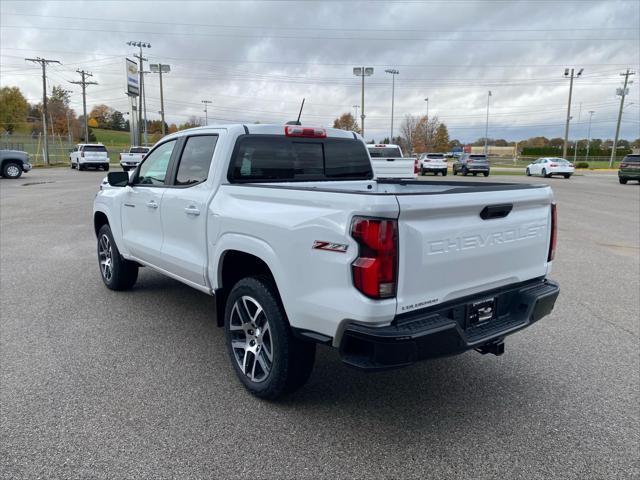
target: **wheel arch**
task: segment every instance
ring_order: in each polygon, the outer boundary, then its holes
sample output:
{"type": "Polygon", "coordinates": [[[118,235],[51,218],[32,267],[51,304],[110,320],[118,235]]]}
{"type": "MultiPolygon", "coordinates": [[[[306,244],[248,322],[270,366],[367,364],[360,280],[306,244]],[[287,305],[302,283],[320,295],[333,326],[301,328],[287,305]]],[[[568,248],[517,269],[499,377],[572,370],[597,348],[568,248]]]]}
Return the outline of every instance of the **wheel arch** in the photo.
{"type": "Polygon", "coordinates": [[[107,215],[103,212],[101,211],[97,211],[95,212],[94,213],[94,231],[96,235],[97,236],[100,229],[105,225],[110,225],[107,215]]]}

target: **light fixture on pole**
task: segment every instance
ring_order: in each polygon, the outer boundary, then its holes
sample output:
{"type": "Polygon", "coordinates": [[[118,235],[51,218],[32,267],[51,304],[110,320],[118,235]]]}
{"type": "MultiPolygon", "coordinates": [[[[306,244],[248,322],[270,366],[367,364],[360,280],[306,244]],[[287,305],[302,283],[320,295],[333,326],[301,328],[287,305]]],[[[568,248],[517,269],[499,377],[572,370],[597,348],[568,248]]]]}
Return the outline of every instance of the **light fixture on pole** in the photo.
{"type": "Polygon", "coordinates": [[[631,82],[629,82],[629,76],[636,74],[629,69],[628,68],[625,73],[621,73],[620,75],[625,77],[624,84],[622,88],[618,88],[616,94],[621,97],[614,140],[612,147],[611,155],[609,163],[609,168],[611,168],[615,159],[616,152],[620,129],[622,115],[624,108],[624,102],[629,90],[627,87],[631,82]]]}
{"type": "Polygon", "coordinates": [[[150,69],[152,73],[159,73],[160,89],[160,99],[161,109],[159,113],[161,114],[161,128],[163,137],[166,133],[165,128],[165,115],[163,93],[163,84],[162,77],[163,73],[169,73],[171,70],[170,65],[164,64],[158,63],[160,64],[150,64],[150,69]]]}
{"type": "Polygon", "coordinates": [[[582,74],[584,69],[582,68],[574,75],[574,68],[565,68],[564,75],[565,77],[570,79],[569,97],[568,102],[565,130],[564,140],[563,147],[563,153],[562,157],[566,158],[567,154],[568,144],[569,126],[571,114],[571,102],[572,96],[573,82],[574,78],[579,78],[582,74]]]}
{"type": "MultiPolygon", "coordinates": [[[[148,59],[143,57],[142,50],[144,48],[151,48],[151,44],[147,42],[137,41],[127,41],[127,45],[139,48],[139,54],[133,56],[139,60],[139,87],[138,110],[138,124],[137,141],[138,145],[142,145],[142,132],[139,127],[142,122],[142,118],[145,92],[144,85],[144,73],[143,75],[144,67],[143,62],[148,59]]],[[[146,124],[145,129],[146,131],[146,124]]]]}
{"type": "Polygon", "coordinates": [[[588,163],[590,146],[591,136],[591,127],[592,117],[595,112],[596,111],[589,111],[589,120],[588,127],[587,144],[586,157],[585,161],[587,161],[588,163]]]}
{"type": "Polygon", "coordinates": [[[353,67],[353,75],[361,77],[361,102],[360,106],[361,112],[361,133],[364,138],[365,132],[364,126],[365,114],[364,103],[365,93],[364,95],[365,77],[370,76],[374,73],[374,67],[366,67],[353,67]]]}
{"type": "Polygon", "coordinates": [[[391,119],[390,138],[390,142],[393,143],[393,134],[394,112],[394,107],[395,85],[395,76],[399,74],[399,71],[395,69],[386,69],[385,72],[392,75],[392,90],[391,113],[391,119]]]}
{"type": "Polygon", "coordinates": [[[484,146],[484,156],[488,155],[488,135],[489,115],[489,111],[490,99],[493,93],[489,90],[488,92],[487,99],[486,121],[485,131],[484,146]]]}
{"type": "Polygon", "coordinates": [[[212,101],[208,100],[203,100],[201,101],[204,105],[205,121],[205,125],[208,125],[208,104],[212,104],[212,101]]]}

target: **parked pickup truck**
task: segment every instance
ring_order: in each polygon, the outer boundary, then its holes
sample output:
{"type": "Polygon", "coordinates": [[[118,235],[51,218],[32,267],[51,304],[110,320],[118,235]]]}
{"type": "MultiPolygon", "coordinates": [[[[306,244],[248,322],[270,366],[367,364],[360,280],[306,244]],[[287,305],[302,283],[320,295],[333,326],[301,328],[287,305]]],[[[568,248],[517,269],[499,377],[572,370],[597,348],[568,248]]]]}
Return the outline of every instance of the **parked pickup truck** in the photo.
{"type": "Polygon", "coordinates": [[[149,152],[150,148],[148,147],[130,147],[129,152],[120,153],[119,158],[119,162],[121,166],[124,171],[128,171],[137,167],[139,163],[143,160],[145,155],[149,152]]]}
{"type": "Polygon", "coordinates": [[[288,125],[230,125],[201,127],[169,135],[155,145],[132,176],[125,172],[108,173],[109,188],[101,188],[95,198],[93,217],[102,282],[112,290],[131,289],[136,282],[139,267],[146,266],[216,298],[218,325],[224,326],[228,355],[239,379],[250,392],[262,398],[276,398],[303,385],[311,373],[317,343],[335,347],[346,365],[368,370],[405,366],[420,360],[476,350],[482,353],[503,354],[505,337],[536,322],[552,311],[560,287],[548,278],[556,246],[557,219],[552,190],[546,185],[376,179],[362,137],[342,130],[288,125]]]}
{"type": "Polygon", "coordinates": [[[0,176],[11,179],[15,179],[20,178],[23,172],[28,172],[33,168],[29,161],[30,157],[27,152],[15,150],[4,150],[4,149],[0,151],[0,176]]]}
{"type": "Polygon", "coordinates": [[[398,145],[388,144],[368,144],[367,149],[371,158],[374,172],[376,178],[415,178],[418,173],[418,162],[417,158],[404,157],[401,149],[398,145]]]}

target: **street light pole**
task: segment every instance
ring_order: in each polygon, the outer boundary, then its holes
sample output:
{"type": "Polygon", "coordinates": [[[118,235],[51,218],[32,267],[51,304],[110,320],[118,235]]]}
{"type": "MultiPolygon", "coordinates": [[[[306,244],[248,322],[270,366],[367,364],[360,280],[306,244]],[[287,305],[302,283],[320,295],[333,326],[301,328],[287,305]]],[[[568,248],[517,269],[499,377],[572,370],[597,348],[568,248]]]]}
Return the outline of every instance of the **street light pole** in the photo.
{"type": "Polygon", "coordinates": [[[585,161],[587,161],[588,163],[590,146],[591,134],[591,127],[592,117],[595,112],[596,111],[589,111],[589,120],[588,127],[587,144],[586,157],[585,161]]]}
{"type": "Polygon", "coordinates": [[[358,115],[358,110],[360,106],[358,105],[353,105],[352,107],[354,108],[355,112],[354,120],[355,118],[357,121],[358,115]]]}
{"type": "Polygon", "coordinates": [[[365,132],[365,126],[364,128],[365,120],[365,115],[364,100],[365,96],[364,92],[365,82],[365,76],[371,76],[374,71],[374,67],[361,67],[353,67],[353,75],[361,77],[361,102],[360,106],[361,112],[361,134],[364,138],[365,132]]]}
{"type": "Polygon", "coordinates": [[[615,157],[619,135],[621,120],[624,107],[624,101],[627,93],[627,89],[628,81],[630,75],[634,75],[635,73],[630,71],[628,68],[625,73],[619,74],[625,77],[623,88],[618,90],[621,97],[620,106],[618,114],[617,123],[613,146],[612,147],[612,151],[609,163],[609,168],[611,168],[615,157]]]}
{"type": "Polygon", "coordinates": [[[489,117],[489,113],[490,97],[492,96],[492,92],[488,90],[487,100],[486,119],[484,149],[484,155],[486,156],[488,153],[488,133],[489,117]]]}
{"type": "Polygon", "coordinates": [[[208,111],[207,106],[213,102],[209,100],[203,100],[201,101],[204,105],[205,121],[205,125],[208,125],[208,111]]]}
{"type": "Polygon", "coordinates": [[[426,102],[426,134],[425,143],[426,143],[425,147],[428,153],[429,149],[430,141],[429,116],[429,99],[428,97],[423,100],[426,102]]]}
{"type": "Polygon", "coordinates": [[[391,114],[391,119],[390,138],[390,142],[393,143],[393,134],[394,112],[394,107],[395,85],[395,76],[400,73],[399,72],[398,70],[394,69],[388,69],[384,71],[392,75],[392,91],[391,114]]]}
{"type": "MultiPolygon", "coordinates": [[[[571,106],[572,94],[574,75],[574,68],[566,68],[564,72],[565,77],[570,77],[570,83],[568,103],[566,119],[564,139],[563,148],[563,153],[562,157],[566,159],[568,146],[569,125],[571,117],[571,106]]],[[[575,78],[580,77],[583,71],[582,67],[575,76],[575,78]]]]}
{"type": "Polygon", "coordinates": [[[171,70],[170,65],[166,64],[158,63],[160,64],[150,64],[150,68],[151,72],[159,74],[160,90],[160,94],[161,112],[160,110],[161,118],[161,129],[163,137],[166,133],[165,124],[165,114],[163,94],[163,86],[162,77],[163,73],[169,73],[171,70]]]}

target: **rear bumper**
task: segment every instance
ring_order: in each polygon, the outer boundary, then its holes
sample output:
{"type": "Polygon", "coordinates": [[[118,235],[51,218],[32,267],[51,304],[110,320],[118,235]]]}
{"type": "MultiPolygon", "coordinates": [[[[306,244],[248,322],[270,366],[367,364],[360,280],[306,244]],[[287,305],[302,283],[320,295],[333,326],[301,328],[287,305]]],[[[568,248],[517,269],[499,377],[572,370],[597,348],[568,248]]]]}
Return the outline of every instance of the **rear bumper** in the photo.
{"type": "Polygon", "coordinates": [[[618,175],[620,178],[629,179],[640,180],[640,169],[636,169],[632,170],[630,169],[626,170],[624,169],[618,171],[618,175]]]}
{"type": "Polygon", "coordinates": [[[376,328],[352,323],[345,329],[340,346],[340,354],[343,362],[351,366],[367,370],[376,370],[406,366],[420,360],[458,354],[471,349],[491,350],[493,346],[501,344],[505,336],[527,327],[552,312],[559,290],[558,284],[546,279],[538,279],[533,281],[501,288],[426,309],[397,316],[390,326],[376,328]],[[491,297],[495,299],[496,318],[479,324],[469,324],[468,313],[471,303],[491,297]]]}

